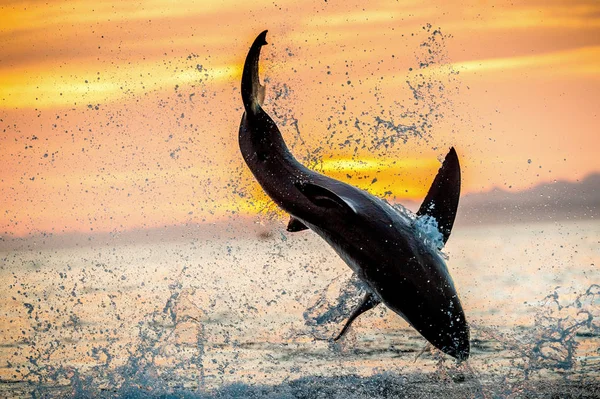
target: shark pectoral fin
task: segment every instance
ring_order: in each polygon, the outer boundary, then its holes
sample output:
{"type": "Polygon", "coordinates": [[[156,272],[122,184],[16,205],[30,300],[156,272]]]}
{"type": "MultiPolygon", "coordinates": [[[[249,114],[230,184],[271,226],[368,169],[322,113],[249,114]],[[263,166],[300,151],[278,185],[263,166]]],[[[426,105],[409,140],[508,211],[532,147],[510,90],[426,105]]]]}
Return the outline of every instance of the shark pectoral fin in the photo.
{"type": "Polygon", "coordinates": [[[446,243],[450,235],[456,215],[459,200],[461,183],[461,175],[459,161],[455,149],[452,147],[446,157],[426,197],[416,215],[427,215],[433,217],[437,222],[439,231],[443,236],[444,243],[446,243]]]}
{"type": "Polygon", "coordinates": [[[381,302],[376,296],[371,293],[366,293],[362,300],[353,311],[346,323],[338,335],[334,338],[334,342],[340,339],[346,332],[354,320],[363,313],[377,306],[381,302]]]}
{"type": "Polygon", "coordinates": [[[305,196],[314,204],[320,207],[331,208],[337,208],[352,213],[356,213],[354,207],[346,200],[327,188],[314,183],[298,182],[295,185],[301,192],[305,196]]]}
{"type": "Polygon", "coordinates": [[[307,229],[309,228],[300,221],[293,216],[291,216],[289,222],[287,226],[287,231],[290,232],[295,232],[302,231],[307,229]]]}

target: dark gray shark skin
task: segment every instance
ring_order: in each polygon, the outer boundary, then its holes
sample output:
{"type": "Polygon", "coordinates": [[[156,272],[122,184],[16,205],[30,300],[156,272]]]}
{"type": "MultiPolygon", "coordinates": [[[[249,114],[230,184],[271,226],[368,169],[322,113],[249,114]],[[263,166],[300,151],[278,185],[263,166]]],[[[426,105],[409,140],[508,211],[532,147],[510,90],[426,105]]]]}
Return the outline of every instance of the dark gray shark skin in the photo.
{"type": "MultiPolygon", "coordinates": [[[[338,339],[357,316],[382,302],[389,308],[402,317],[435,347],[459,360],[466,360],[470,354],[469,329],[460,301],[444,260],[437,249],[424,242],[415,225],[415,219],[395,209],[386,202],[360,189],[307,169],[295,159],[288,149],[276,124],[261,107],[265,88],[259,84],[258,66],[261,47],[267,43],[265,30],[256,38],[247,55],[242,76],[241,91],[245,110],[239,130],[239,146],[244,159],[257,181],[276,204],[292,216],[287,231],[300,231],[309,228],[322,237],[350,267],[367,286],[369,291],[350,317],[338,339]]],[[[460,191],[460,168],[456,152],[453,147],[446,157],[430,190],[417,215],[429,215],[435,219],[445,242],[449,237],[456,213],[460,191]]]]}

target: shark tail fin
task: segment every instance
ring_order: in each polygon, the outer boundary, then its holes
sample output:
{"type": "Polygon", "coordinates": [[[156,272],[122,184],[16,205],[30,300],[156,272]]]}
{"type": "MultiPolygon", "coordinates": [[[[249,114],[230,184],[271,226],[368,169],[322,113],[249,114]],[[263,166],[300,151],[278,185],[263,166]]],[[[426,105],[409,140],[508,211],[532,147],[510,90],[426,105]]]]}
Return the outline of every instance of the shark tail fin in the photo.
{"type": "MultiPolygon", "coordinates": [[[[240,124],[239,137],[242,152],[245,159],[253,156],[252,154],[256,153],[258,142],[266,143],[269,142],[269,151],[273,154],[277,153],[281,156],[288,160],[294,160],[293,155],[290,153],[276,124],[268,114],[262,109],[261,105],[265,97],[265,87],[260,84],[259,75],[259,61],[261,48],[266,44],[266,36],[267,32],[266,30],[258,35],[251,46],[244,64],[241,82],[241,94],[245,111],[240,124]],[[247,143],[242,146],[242,142],[247,143]]],[[[265,154],[261,151],[261,156],[265,154]]]]}
{"type": "Polygon", "coordinates": [[[459,159],[453,146],[446,156],[438,173],[433,182],[425,199],[418,210],[417,215],[427,215],[433,217],[437,222],[441,234],[442,234],[444,243],[446,243],[450,235],[455,219],[457,211],[460,194],[461,182],[461,176],[459,159]]]}
{"type": "Polygon", "coordinates": [[[266,39],[267,29],[257,36],[248,53],[243,69],[241,85],[242,99],[246,112],[251,112],[255,114],[264,101],[265,93],[265,87],[260,84],[259,75],[259,65],[260,51],[262,46],[267,44],[266,39]]]}

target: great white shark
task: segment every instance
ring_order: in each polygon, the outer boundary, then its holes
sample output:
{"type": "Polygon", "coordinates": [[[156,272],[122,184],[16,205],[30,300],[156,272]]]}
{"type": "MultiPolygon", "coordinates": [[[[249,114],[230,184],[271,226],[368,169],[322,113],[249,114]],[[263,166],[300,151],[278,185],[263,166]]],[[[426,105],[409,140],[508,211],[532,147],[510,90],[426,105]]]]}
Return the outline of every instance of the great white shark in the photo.
{"type": "Polygon", "coordinates": [[[429,217],[436,223],[444,243],[448,240],[455,219],[460,193],[460,168],[456,151],[451,147],[425,199],[415,217],[397,210],[383,200],[355,187],[307,169],[295,159],[287,147],[276,124],[261,107],[264,97],[264,89],[259,80],[259,60],[261,47],[267,43],[265,30],[254,41],[245,60],[241,84],[241,93],[245,111],[239,128],[239,145],[244,160],[258,182],[269,197],[291,217],[287,230],[293,232],[310,229],[323,238],[349,266],[360,280],[366,284],[367,294],[353,311],[337,339],[341,337],[356,317],[381,303],[402,317],[435,347],[459,360],[467,359],[470,351],[469,328],[458,296],[444,259],[437,248],[424,240],[416,222],[419,217],[429,217]]]}

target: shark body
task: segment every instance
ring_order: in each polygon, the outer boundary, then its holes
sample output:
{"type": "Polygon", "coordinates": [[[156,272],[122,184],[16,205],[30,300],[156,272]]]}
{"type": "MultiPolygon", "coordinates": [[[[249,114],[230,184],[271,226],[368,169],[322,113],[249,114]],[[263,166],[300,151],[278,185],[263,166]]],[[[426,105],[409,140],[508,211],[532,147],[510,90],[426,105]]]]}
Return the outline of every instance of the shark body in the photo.
{"type": "MultiPolygon", "coordinates": [[[[470,351],[469,328],[458,296],[445,262],[439,251],[425,242],[415,223],[415,218],[397,210],[381,199],[355,187],[310,170],[298,162],[288,149],[276,124],[261,107],[264,96],[264,88],[259,82],[258,67],[261,47],[266,44],[266,30],[256,38],[247,55],[242,76],[241,91],[245,111],[239,129],[239,144],[244,160],[263,189],[276,204],[291,215],[288,231],[294,232],[310,229],[323,238],[349,266],[368,288],[363,300],[353,311],[337,339],[341,337],[356,317],[381,303],[402,317],[435,347],[459,360],[467,359],[470,351]]],[[[451,147],[417,215],[421,217],[427,216],[434,219],[444,242],[448,239],[454,222],[460,193],[460,168],[456,151],[451,147]]]]}

